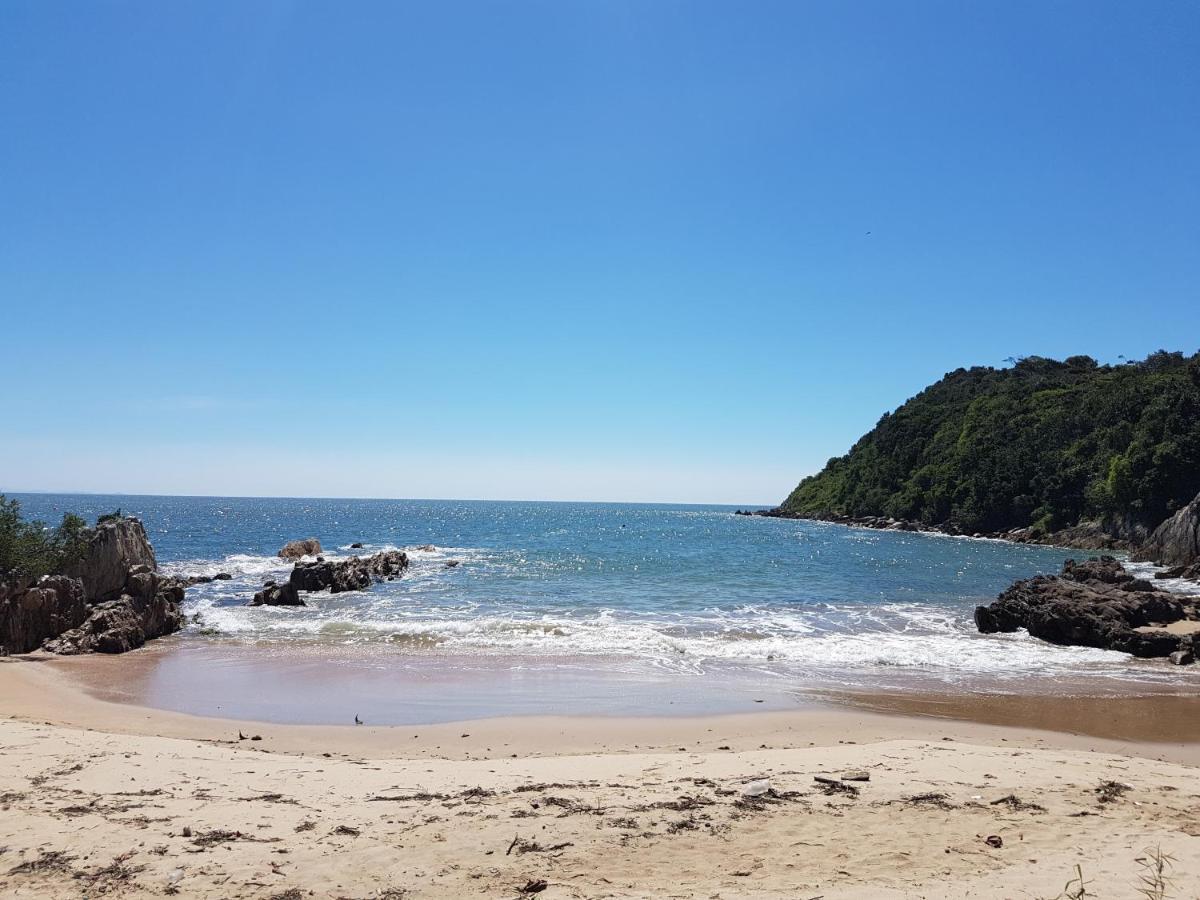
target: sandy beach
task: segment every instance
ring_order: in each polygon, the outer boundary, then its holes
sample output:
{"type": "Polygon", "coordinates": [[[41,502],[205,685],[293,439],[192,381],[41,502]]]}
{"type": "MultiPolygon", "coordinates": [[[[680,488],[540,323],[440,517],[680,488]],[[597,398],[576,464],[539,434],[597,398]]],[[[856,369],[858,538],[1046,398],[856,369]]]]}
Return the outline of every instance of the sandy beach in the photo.
{"type": "MultiPolygon", "coordinates": [[[[55,662],[26,658],[0,662],[0,894],[17,897],[141,896],[248,897],[683,897],[922,898],[1075,896],[1081,872],[1088,898],[1136,898],[1154,851],[1167,854],[1168,897],[1193,898],[1200,861],[1200,749],[1188,730],[1152,743],[984,722],[830,707],[721,716],[668,718],[517,717],[423,726],[282,726],[197,717],[92,699],[80,691],[55,662]]],[[[1190,698],[1155,698],[1168,721],[1195,720],[1190,698]]]]}

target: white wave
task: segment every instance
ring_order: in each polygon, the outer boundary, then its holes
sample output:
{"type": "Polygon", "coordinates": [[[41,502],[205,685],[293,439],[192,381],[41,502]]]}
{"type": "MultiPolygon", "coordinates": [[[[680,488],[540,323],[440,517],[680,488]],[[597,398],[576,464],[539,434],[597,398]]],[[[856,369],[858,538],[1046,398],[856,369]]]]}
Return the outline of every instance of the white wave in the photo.
{"type": "Polygon", "coordinates": [[[585,617],[472,615],[449,618],[432,610],[393,611],[385,618],[372,617],[369,610],[357,610],[315,595],[305,609],[220,607],[204,612],[204,624],[231,635],[291,635],[348,641],[387,641],[401,649],[437,650],[481,654],[535,655],[545,658],[612,656],[640,658],[673,669],[701,667],[710,661],[772,666],[797,673],[905,669],[947,674],[1004,676],[1051,675],[1156,675],[1155,665],[1110,651],[1049,645],[1023,634],[982,636],[952,615],[896,606],[860,617],[857,631],[843,621],[841,630],[824,629],[806,616],[777,611],[768,615],[659,618],[653,620],[605,611],[585,617]]]}

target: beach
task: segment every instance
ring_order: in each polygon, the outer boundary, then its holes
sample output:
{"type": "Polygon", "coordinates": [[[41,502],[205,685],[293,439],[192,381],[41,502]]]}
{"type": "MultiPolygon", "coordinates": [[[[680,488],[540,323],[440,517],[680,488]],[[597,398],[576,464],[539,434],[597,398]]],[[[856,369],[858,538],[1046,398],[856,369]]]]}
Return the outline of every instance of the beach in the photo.
{"type": "Polygon", "coordinates": [[[57,662],[34,657],[0,662],[0,890],[4,896],[385,897],[806,897],[811,898],[1056,897],[1080,867],[1089,897],[1134,897],[1151,850],[1168,854],[1178,896],[1186,898],[1200,866],[1200,749],[1186,723],[1195,716],[1188,697],[1160,698],[1167,721],[1182,722],[1180,734],[1144,742],[945,717],[887,714],[839,705],[735,715],[671,717],[506,717],[422,726],[298,726],[207,718],[94,699],[57,662]]]}

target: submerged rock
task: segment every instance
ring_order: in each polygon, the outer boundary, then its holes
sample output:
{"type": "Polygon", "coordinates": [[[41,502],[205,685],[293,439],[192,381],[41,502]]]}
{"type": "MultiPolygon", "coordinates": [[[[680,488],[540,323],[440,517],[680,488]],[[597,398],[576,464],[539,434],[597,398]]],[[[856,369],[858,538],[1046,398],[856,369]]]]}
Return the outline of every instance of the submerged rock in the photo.
{"type": "Polygon", "coordinates": [[[1141,657],[1165,657],[1177,651],[1192,651],[1195,635],[1164,630],[1164,626],[1184,620],[1200,619],[1199,599],[1161,591],[1150,582],[1130,574],[1111,556],[1080,563],[1068,559],[1060,576],[1041,575],[1014,583],[990,605],[976,607],[975,621],[981,633],[1012,632],[1024,627],[1031,635],[1051,643],[1117,650],[1141,657]]]}
{"type": "Polygon", "coordinates": [[[323,552],[319,539],[313,538],[289,541],[277,554],[279,558],[295,560],[305,556],[315,556],[323,552]]]}
{"type": "Polygon", "coordinates": [[[248,605],[253,606],[267,605],[272,606],[306,606],[305,602],[300,598],[295,586],[289,582],[278,584],[273,581],[269,581],[264,584],[263,589],[254,595],[248,605]]]}

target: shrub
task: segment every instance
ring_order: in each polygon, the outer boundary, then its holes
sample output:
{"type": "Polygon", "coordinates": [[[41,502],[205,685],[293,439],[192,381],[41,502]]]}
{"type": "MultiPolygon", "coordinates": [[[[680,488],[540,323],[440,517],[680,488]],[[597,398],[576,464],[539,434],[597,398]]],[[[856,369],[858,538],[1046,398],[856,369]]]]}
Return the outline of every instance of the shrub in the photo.
{"type": "Polygon", "coordinates": [[[35,578],[61,571],[85,552],[91,532],[84,519],[73,513],[66,513],[57,527],[51,528],[41,521],[25,521],[21,514],[19,501],[0,495],[0,576],[11,574],[35,578]]]}

